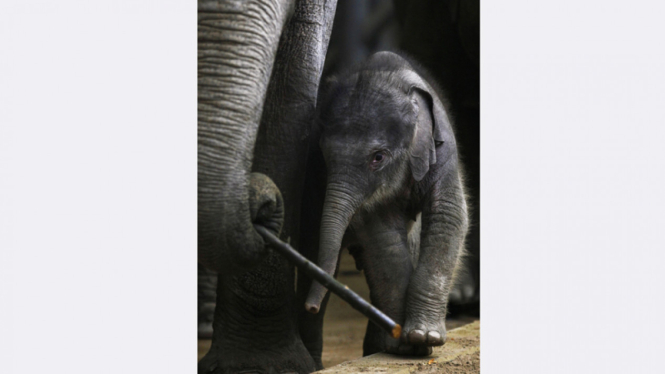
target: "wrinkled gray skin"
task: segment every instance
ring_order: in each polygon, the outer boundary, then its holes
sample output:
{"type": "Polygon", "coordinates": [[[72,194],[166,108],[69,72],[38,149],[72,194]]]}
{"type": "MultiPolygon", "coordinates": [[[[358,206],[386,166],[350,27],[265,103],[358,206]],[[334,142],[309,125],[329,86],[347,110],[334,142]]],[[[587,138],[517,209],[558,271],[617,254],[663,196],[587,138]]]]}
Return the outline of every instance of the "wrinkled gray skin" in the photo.
{"type": "MultiPolygon", "coordinates": [[[[319,82],[327,49],[336,0],[198,0],[198,246],[199,262],[218,273],[217,297],[211,350],[199,363],[199,373],[309,373],[320,367],[320,349],[311,338],[303,339],[298,331],[304,328],[297,319],[302,303],[296,308],[293,267],[280,256],[267,248],[253,225],[258,223],[279,234],[280,238],[299,248],[300,213],[309,143],[308,135],[315,109],[319,82]]],[[[320,321],[310,318],[310,330],[320,326],[320,321]]]]}
{"type": "MultiPolygon", "coordinates": [[[[444,344],[446,306],[455,268],[458,264],[468,226],[467,210],[454,133],[440,95],[416,65],[391,52],[381,52],[373,55],[357,69],[332,79],[321,95],[320,108],[321,134],[320,145],[327,169],[327,186],[321,224],[319,266],[331,274],[335,273],[341,247],[349,248],[366,275],[372,303],[404,326],[400,340],[392,338],[373,324],[369,323],[364,345],[364,355],[380,351],[410,355],[426,355],[431,353],[431,347],[444,344]]],[[[327,290],[318,283],[313,283],[304,307],[312,313],[317,313],[327,290]]]]}

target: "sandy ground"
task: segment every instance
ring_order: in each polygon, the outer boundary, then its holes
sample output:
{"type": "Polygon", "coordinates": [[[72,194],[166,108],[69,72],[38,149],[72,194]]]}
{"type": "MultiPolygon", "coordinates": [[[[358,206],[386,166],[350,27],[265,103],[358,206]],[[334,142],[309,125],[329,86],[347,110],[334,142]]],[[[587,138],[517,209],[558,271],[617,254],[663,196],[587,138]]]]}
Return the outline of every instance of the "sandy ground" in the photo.
{"type": "MultiPolygon", "coordinates": [[[[327,308],[324,325],[324,343],[322,360],[324,367],[328,368],[337,364],[362,357],[362,349],[363,341],[368,319],[362,315],[336,296],[332,295],[327,308]]],[[[356,270],[353,258],[345,251],[342,256],[338,280],[342,283],[347,285],[364,298],[369,300],[369,290],[362,273],[356,270]]],[[[470,323],[478,319],[471,317],[459,317],[454,319],[448,318],[446,325],[448,330],[470,323]]],[[[198,356],[200,360],[209,349],[211,340],[198,340],[198,356]]],[[[471,356],[468,360],[476,360],[471,356]]]]}

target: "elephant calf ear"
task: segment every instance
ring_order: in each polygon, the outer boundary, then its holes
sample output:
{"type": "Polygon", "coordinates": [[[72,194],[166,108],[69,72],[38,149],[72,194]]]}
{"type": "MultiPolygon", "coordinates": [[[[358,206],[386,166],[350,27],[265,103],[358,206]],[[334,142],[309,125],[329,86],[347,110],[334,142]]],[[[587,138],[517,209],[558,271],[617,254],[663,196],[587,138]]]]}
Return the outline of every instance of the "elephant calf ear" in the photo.
{"type": "Polygon", "coordinates": [[[428,171],[430,165],[436,164],[436,146],[444,142],[444,132],[446,128],[450,128],[450,122],[442,103],[439,98],[430,85],[425,82],[419,75],[412,71],[407,71],[404,77],[408,87],[409,96],[416,109],[417,118],[414,131],[414,136],[410,154],[410,162],[413,176],[416,181],[422,180],[428,171]]]}
{"type": "Polygon", "coordinates": [[[415,108],[416,116],[416,122],[414,125],[414,133],[410,149],[410,164],[413,177],[417,181],[422,180],[428,171],[430,165],[436,163],[436,156],[435,141],[433,135],[433,123],[428,103],[419,90],[412,90],[410,99],[415,108]]]}

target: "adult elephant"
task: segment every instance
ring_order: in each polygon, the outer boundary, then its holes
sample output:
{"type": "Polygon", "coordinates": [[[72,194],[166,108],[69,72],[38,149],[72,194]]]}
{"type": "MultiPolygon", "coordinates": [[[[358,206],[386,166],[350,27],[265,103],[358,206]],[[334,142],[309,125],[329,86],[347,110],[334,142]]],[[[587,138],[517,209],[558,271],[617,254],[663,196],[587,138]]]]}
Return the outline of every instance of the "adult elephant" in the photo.
{"type": "MultiPolygon", "coordinates": [[[[299,327],[295,298],[293,266],[267,248],[253,225],[260,224],[280,234],[281,239],[300,248],[300,210],[304,194],[305,168],[309,147],[309,131],[337,0],[198,0],[198,245],[199,261],[219,274],[211,350],[199,363],[199,373],[271,372],[280,373],[308,373],[320,367],[320,319],[308,319],[299,327]],[[304,339],[299,330],[309,331],[304,339]]],[[[306,253],[307,257],[314,258],[316,254],[306,253]]]]}

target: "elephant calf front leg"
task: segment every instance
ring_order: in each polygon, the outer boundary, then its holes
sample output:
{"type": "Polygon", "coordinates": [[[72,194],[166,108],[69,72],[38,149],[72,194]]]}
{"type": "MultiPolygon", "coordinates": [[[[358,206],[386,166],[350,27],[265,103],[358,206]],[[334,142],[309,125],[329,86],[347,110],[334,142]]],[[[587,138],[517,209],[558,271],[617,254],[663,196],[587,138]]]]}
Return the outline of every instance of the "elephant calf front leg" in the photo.
{"type": "Polygon", "coordinates": [[[451,278],[441,274],[433,274],[424,268],[415,271],[411,279],[406,305],[406,321],[403,327],[401,340],[407,344],[426,348],[421,350],[424,355],[431,354],[431,347],[443,345],[446,337],[445,318],[447,302],[447,298],[451,283],[451,278]]]}
{"type": "Polygon", "coordinates": [[[458,264],[468,226],[465,203],[463,199],[442,199],[432,203],[431,208],[423,212],[420,254],[418,264],[410,280],[406,304],[406,319],[401,338],[404,343],[427,348],[427,354],[431,353],[431,347],[443,345],[446,338],[445,320],[448,297],[453,281],[453,273],[458,264]]]}

